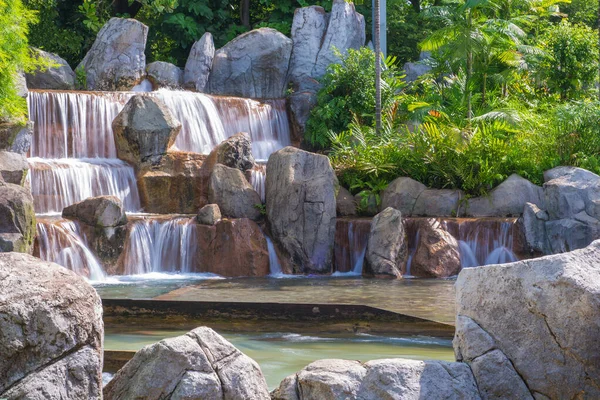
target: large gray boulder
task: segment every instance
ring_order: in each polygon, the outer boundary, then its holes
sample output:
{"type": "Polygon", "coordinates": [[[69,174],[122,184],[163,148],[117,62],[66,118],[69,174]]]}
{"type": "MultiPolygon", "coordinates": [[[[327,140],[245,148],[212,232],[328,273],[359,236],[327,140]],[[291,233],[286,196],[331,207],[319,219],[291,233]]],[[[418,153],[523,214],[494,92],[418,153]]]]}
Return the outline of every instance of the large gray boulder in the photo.
{"type": "Polygon", "coordinates": [[[431,58],[431,52],[421,52],[418,62],[409,62],[405,63],[403,68],[406,75],[405,80],[408,83],[416,81],[420,77],[428,73],[432,70],[431,66],[427,64],[427,60],[431,58]]]}
{"type": "Polygon", "coordinates": [[[29,255],[14,253],[2,253],[0,257],[0,312],[1,318],[0,341],[0,398],[11,399],[102,399],[102,351],[103,329],[101,300],[92,286],[74,273],[58,265],[40,260],[29,255]]]}
{"type": "Polygon", "coordinates": [[[223,216],[231,218],[249,218],[253,220],[260,220],[261,214],[257,206],[262,204],[260,196],[239,169],[231,168],[220,164],[216,164],[211,175],[209,185],[209,197],[208,199],[211,204],[217,204],[223,216]]]}
{"type": "Polygon", "coordinates": [[[192,47],[184,70],[183,83],[185,88],[200,92],[204,92],[207,87],[215,53],[215,50],[212,33],[206,32],[192,47]]]}
{"type": "Polygon", "coordinates": [[[118,158],[138,166],[142,163],[149,162],[153,164],[158,164],[167,151],[174,143],[181,129],[181,124],[162,101],[154,97],[142,95],[134,95],[127,103],[123,109],[113,121],[112,126],[115,136],[118,158]]]}
{"type": "Polygon", "coordinates": [[[357,205],[354,197],[348,190],[341,186],[340,187],[336,197],[336,211],[338,216],[355,216],[357,213],[357,205]]]}
{"type": "Polygon", "coordinates": [[[204,225],[214,226],[221,219],[222,215],[219,206],[216,204],[208,204],[201,208],[198,212],[196,219],[199,224],[204,225]]]}
{"type": "Polygon", "coordinates": [[[412,215],[415,216],[440,217],[453,217],[461,215],[461,210],[463,210],[462,201],[465,197],[464,193],[459,190],[441,189],[426,189],[421,192],[415,203],[412,215]]]}
{"type": "Polygon", "coordinates": [[[232,168],[236,168],[243,172],[253,168],[255,164],[255,160],[252,151],[252,143],[250,135],[245,132],[239,132],[219,144],[210,154],[214,154],[216,162],[232,168]]]}
{"type": "Polygon", "coordinates": [[[429,218],[416,221],[418,242],[417,241],[415,252],[412,258],[410,268],[410,275],[425,278],[443,278],[457,275],[460,271],[461,267],[461,263],[459,247],[457,240],[447,231],[442,226],[438,219],[429,218]]]}
{"type": "Polygon", "coordinates": [[[266,207],[268,220],[274,240],[290,255],[293,264],[300,268],[300,272],[318,272],[323,273],[331,271],[336,219],[336,189],[338,182],[330,163],[328,157],[304,151],[291,147],[287,147],[272,154],[267,164],[266,183],[266,207]]]}
{"type": "Polygon", "coordinates": [[[0,252],[12,252],[31,253],[33,250],[33,245],[36,233],[36,221],[33,200],[30,190],[22,186],[4,182],[0,178],[0,252]]]}
{"type": "Polygon", "coordinates": [[[355,11],[354,3],[343,0],[334,0],[329,18],[329,23],[314,65],[311,75],[314,78],[319,78],[324,75],[329,65],[340,62],[339,58],[335,53],[337,49],[344,56],[350,48],[357,49],[361,47],[365,44],[366,37],[365,30],[365,21],[363,16],[355,11]]]}
{"type": "MultiPolygon", "coordinates": [[[[456,283],[458,324],[460,317],[468,317],[495,341],[494,347],[507,357],[510,363],[506,363],[499,354],[482,364],[480,371],[490,379],[489,374],[498,367],[510,364],[535,398],[600,398],[600,342],[597,335],[600,330],[600,241],[596,241],[586,248],[568,253],[508,264],[464,269],[460,274],[456,283]]],[[[464,358],[473,343],[481,343],[483,333],[462,333],[458,352],[464,358]]],[[[457,324],[457,332],[466,331],[457,324]]],[[[473,350],[472,355],[482,352],[473,350]]]]}
{"type": "Polygon", "coordinates": [[[26,156],[30,148],[33,136],[33,122],[27,122],[26,124],[20,123],[0,123],[0,151],[7,151],[26,156]]]}
{"type": "Polygon", "coordinates": [[[183,71],[175,65],[170,63],[159,61],[151,63],[146,67],[147,77],[152,83],[154,88],[163,88],[176,89],[182,87],[183,75],[183,71]]]}
{"type": "Polygon", "coordinates": [[[352,399],[368,400],[395,399],[409,400],[426,399],[481,399],[472,373],[466,364],[435,361],[422,361],[399,359],[373,360],[363,364],[357,361],[337,360],[319,360],[309,365],[296,374],[285,379],[271,394],[273,400],[329,400],[352,399]]]}
{"type": "Polygon", "coordinates": [[[209,92],[213,94],[265,99],[274,98],[283,98],[285,94],[288,68],[292,45],[292,41],[280,32],[270,28],[260,28],[240,35],[220,49],[215,54],[208,84],[209,92]]]}
{"type": "Polygon", "coordinates": [[[543,209],[545,207],[544,192],[542,188],[533,184],[527,180],[516,174],[513,174],[490,192],[487,196],[469,199],[466,216],[477,217],[497,217],[520,216],[526,203],[532,203],[543,209]]]}
{"type": "Polygon", "coordinates": [[[119,226],[127,223],[127,219],[121,199],[114,196],[99,196],[84,200],[69,206],[63,209],[62,214],[63,218],[68,218],[75,219],[88,225],[96,227],[106,228],[119,226]]]}
{"type": "Polygon", "coordinates": [[[400,177],[391,182],[382,193],[381,200],[381,208],[384,209],[390,207],[392,207],[398,210],[405,216],[411,216],[417,200],[421,194],[427,187],[421,183],[408,177],[400,177]]]}
{"type": "Polygon", "coordinates": [[[545,180],[544,188],[546,200],[546,206],[551,220],[568,218],[572,218],[579,213],[584,212],[594,219],[600,219],[600,176],[584,169],[573,167],[558,167],[548,171],[544,174],[545,180]]]}
{"type": "Polygon", "coordinates": [[[49,53],[39,49],[34,49],[35,55],[36,57],[49,60],[54,66],[42,71],[41,69],[25,75],[28,89],[61,90],[71,90],[75,89],[76,76],[74,72],[67,62],[56,54],[49,53]]]}
{"type": "Polygon", "coordinates": [[[0,151],[0,174],[5,182],[23,186],[25,183],[29,169],[29,165],[25,157],[25,156],[15,153],[6,151],[0,151]]]}
{"type": "Polygon", "coordinates": [[[388,207],[372,219],[365,257],[365,274],[380,277],[385,277],[400,278],[406,261],[407,253],[407,247],[405,235],[405,230],[401,212],[395,209],[388,207]]]}
{"type": "Polygon", "coordinates": [[[546,254],[550,253],[550,245],[546,231],[546,223],[549,219],[548,213],[544,210],[540,209],[537,205],[530,203],[526,203],[523,212],[523,228],[528,247],[531,253],[537,253],[546,254]]]}
{"type": "Polygon", "coordinates": [[[76,70],[81,70],[86,79],[86,89],[91,90],[112,91],[129,90],[144,79],[146,63],[145,50],[148,31],[148,27],[135,19],[111,18],[102,28],[98,34],[94,43],[76,70]]]}
{"type": "Polygon", "coordinates": [[[163,340],[155,344],[144,347],[118,372],[104,390],[104,400],[110,400],[142,398],[147,400],[170,399],[251,400],[270,400],[266,382],[258,364],[237,349],[230,343],[210,328],[200,327],[182,336],[163,340]]]}

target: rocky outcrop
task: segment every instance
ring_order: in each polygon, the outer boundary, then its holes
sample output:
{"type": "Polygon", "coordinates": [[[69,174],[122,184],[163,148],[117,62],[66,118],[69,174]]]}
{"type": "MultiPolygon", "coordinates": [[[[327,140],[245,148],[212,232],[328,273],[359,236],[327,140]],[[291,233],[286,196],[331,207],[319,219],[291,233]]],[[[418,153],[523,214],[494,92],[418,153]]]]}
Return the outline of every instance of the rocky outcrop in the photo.
{"type": "Polygon", "coordinates": [[[144,79],[146,63],[145,50],[148,31],[148,27],[135,19],[111,18],[99,32],[93,45],[77,68],[85,78],[86,88],[90,90],[112,91],[129,90],[144,79]]]}
{"type": "Polygon", "coordinates": [[[0,252],[18,252],[31,254],[36,233],[36,221],[32,195],[29,190],[22,186],[4,182],[0,178],[0,252]]]}
{"type": "Polygon", "coordinates": [[[353,195],[345,188],[340,186],[338,193],[336,197],[336,211],[338,216],[355,216],[357,213],[357,206],[353,195]]]}
{"type": "Polygon", "coordinates": [[[428,73],[432,70],[432,67],[425,62],[432,57],[430,52],[421,52],[418,62],[409,62],[405,63],[403,69],[406,75],[405,80],[408,83],[416,81],[420,77],[428,73]]]}
{"type": "Polygon", "coordinates": [[[464,206],[462,206],[462,202],[465,198],[464,194],[461,190],[437,189],[426,189],[421,192],[416,201],[413,209],[412,216],[438,217],[445,216],[460,216],[462,211],[464,211],[464,206]]]}
{"type": "Polygon", "coordinates": [[[558,167],[545,172],[544,197],[545,208],[541,207],[531,211],[531,206],[525,206],[524,221],[525,233],[531,250],[547,253],[561,253],[583,248],[595,240],[600,238],[600,176],[580,168],[570,167],[558,167]]]}
{"type": "Polygon", "coordinates": [[[14,184],[24,186],[29,169],[29,164],[24,156],[16,153],[5,151],[0,151],[0,174],[5,182],[14,184]]]}
{"type": "MultiPolygon", "coordinates": [[[[306,90],[302,91],[296,91],[289,96],[287,100],[290,120],[292,125],[292,143],[295,145],[299,145],[304,139],[306,125],[310,117],[311,112],[317,103],[317,96],[315,90],[306,90]]],[[[314,79],[314,85],[319,83],[314,79]]]]}
{"type": "Polygon", "coordinates": [[[118,157],[139,167],[143,163],[158,164],[167,151],[174,143],[181,129],[181,124],[161,100],[153,97],[141,95],[137,95],[132,97],[114,120],[112,126],[115,136],[118,157]]]}
{"type": "Polygon", "coordinates": [[[417,200],[421,194],[426,188],[426,186],[417,181],[407,177],[400,177],[391,182],[382,193],[381,200],[381,208],[384,209],[390,207],[397,209],[405,216],[411,216],[417,200]]]}
{"type": "Polygon", "coordinates": [[[413,276],[425,278],[443,278],[457,275],[460,272],[461,266],[459,247],[457,240],[448,232],[442,227],[438,219],[420,219],[414,222],[416,224],[417,236],[419,240],[416,247],[415,253],[411,261],[410,274],[413,276]]]}
{"type": "Polygon", "coordinates": [[[489,398],[527,398],[521,379],[531,395],[536,398],[600,398],[600,343],[597,335],[600,328],[600,240],[586,248],[569,253],[513,263],[508,265],[463,269],[456,282],[457,294],[457,335],[455,349],[460,358],[469,361],[483,393],[490,393],[489,398]],[[512,365],[516,374],[509,371],[512,365]],[[476,364],[480,357],[487,357],[476,364]],[[492,348],[490,337],[494,339],[492,348]]]}
{"type": "Polygon", "coordinates": [[[0,313],[2,320],[0,347],[0,397],[8,399],[30,398],[35,399],[49,398],[88,399],[101,399],[102,350],[103,330],[101,301],[95,290],[85,280],[74,273],[58,265],[46,262],[25,254],[7,253],[0,255],[0,313]]]}
{"type": "Polygon", "coordinates": [[[257,206],[262,204],[260,196],[254,189],[239,169],[228,167],[220,164],[214,166],[209,183],[209,202],[218,205],[223,215],[230,218],[249,218],[253,220],[257,220],[262,216],[257,206]]]}
{"type": "Polygon", "coordinates": [[[28,89],[61,90],[71,90],[75,89],[76,76],[74,72],[66,61],[57,55],[38,49],[34,49],[35,55],[36,57],[48,60],[55,65],[45,70],[38,70],[25,75],[28,89]]]}
{"type": "Polygon", "coordinates": [[[400,211],[390,207],[375,216],[371,223],[371,229],[369,235],[365,259],[365,274],[380,277],[400,278],[406,261],[407,253],[407,246],[405,238],[405,231],[400,211]]]}
{"type": "Polygon", "coordinates": [[[153,89],[165,88],[174,89],[181,88],[183,81],[183,71],[178,67],[170,63],[159,61],[151,63],[146,67],[147,76],[153,85],[153,89]]]}
{"type": "Polygon", "coordinates": [[[486,196],[469,199],[466,215],[473,217],[499,217],[520,216],[523,212],[526,203],[532,203],[544,209],[544,192],[542,188],[533,184],[519,175],[513,174],[507,179],[495,188],[486,196]]]}
{"type": "Polygon", "coordinates": [[[264,377],[257,363],[241,352],[221,336],[209,328],[200,327],[182,336],[163,340],[155,344],[144,347],[121,369],[104,389],[104,400],[112,400],[142,398],[149,400],[157,399],[204,399],[219,400],[233,399],[266,400],[270,398],[264,377]]]}
{"type": "Polygon", "coordinates": [[[209,93],[220,95],[227,95],[263,99],[284,97],[286,88],[286,80],[292,45],[292,41],[278,31],[268,28],[260,28],[240,35],[215,53],[211,71],[208,82],[209,93]]]}
{"type": "Polygon", "coordinates": [[[337,360],[319,360],[309,365],[296,374],[285,379],[271,394],[273,400],[326,400],[355,399],[368,400],[391,399],[415,400],[420,399],[480,399],[476,383],[470,369],[466,364],[437,361],[422,361],[399,359],[373,360],[363,364],[357,361],[337,360]]]}
{"type": "Polygon", "coordinates": [[[207,225],[212,226],[216,224],[220,220],[222,216],[218,204],[208,204],[200,209],[196,217],[197,222],[202,225],[207,225]]]}
{"type": "Polygon", "coordinates": [[[0,123],[0,151],[7,151],[26,156],[30,148],[33,135],[33,122],[28,122],[27,124],[15,123],[0,123]]]}
{"type": "Polygon", "coordinates": [[[243,172],[244,172],[253,168],[255,164],[255,160],[252,151],[252,144],[250,135],[245,132],[240,132],[220,143],[211,153],[211,157],[214,152],[214,162],[231,168],[235,168],[243,172]]]}
{"type": "Polygon", "coordinates": [[[206,32],[199,41],[195,42],[191,50],[187,61],[185,67],[183,79],[184,87],[188,89],[200,92],[204,92],[207,87],[215,53],[215,50],[212,33],[206,32]]]}
{"type": "Polygon", "coordinates": [[[120,226],[127,223],[127,217],[121,200],[114,196],[97,196],[99,197],[90,198],[74,204],[65,208],[62,213],[63,218],[75,219],[83,223],[91,226],[104,228],[120,226]]]}
{"type": "Polygon", "coordinates": [[[292,262],[302,272],[314,272],[325,273],[331,271],[336,217],[336,204],[335,193],[338,182],[327,156],[310,153],[291,147],[287,147],[272,154],[267,164],[266,185],[266,206],[268,221],[274,240],[289,255],[292,262]]]}

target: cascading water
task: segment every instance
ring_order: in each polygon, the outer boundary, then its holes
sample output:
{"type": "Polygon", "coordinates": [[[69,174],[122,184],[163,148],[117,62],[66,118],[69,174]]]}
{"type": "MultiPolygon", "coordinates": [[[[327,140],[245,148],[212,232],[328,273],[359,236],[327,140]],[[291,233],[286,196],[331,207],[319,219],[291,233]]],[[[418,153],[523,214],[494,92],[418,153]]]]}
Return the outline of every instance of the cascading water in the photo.
{"type": "Polygon", "coordinates": [[[336,272],[357,274],[358,275],[362,274],[363,267],[371,221],[367,219],[350,220],[342,219],[338,219],[336,225],[336,234],[334,254],[334,268],[336,272]]]}
{"type": "Polygon", "coordinates": [[[251,170],[250,182],[254,188],[256,192],[260,195],[262,203],[264,203],[266,199],[266,164],[258,164],[255,168],[251,170]]]}
{"type": "Polygon", "coordinates": [[[179,217],[172,219],[142,219],[134,222],[129,233],[129,237],[124,250],[124,257],[125,275],[145,274],[155,272],[176,272],[189,273],[194,272],[195,258],[198,240],[196,226],[194,219],[183,217],[179,217]]]}
{"type": "Polygon", "coordinates": [[[37,243],[37,249],[40,258],[46,261],[54,262],[71,270],[82,276],[87,276],[90,280],[99,281],[105,280],[106,276],[99,262],[88,248],[88,244],[77,222],[62,219],[48,220],[39,219],[37,225],[38,236],[37,243]]]}
{"type": "Polygon", "coordinates": [[[273,243],[271,239],[265,234],[265,238],[267,243],[269,258],[270,276],[275,277],[280,277],[284,276],[284,274],[280,262],[273,243]]]}

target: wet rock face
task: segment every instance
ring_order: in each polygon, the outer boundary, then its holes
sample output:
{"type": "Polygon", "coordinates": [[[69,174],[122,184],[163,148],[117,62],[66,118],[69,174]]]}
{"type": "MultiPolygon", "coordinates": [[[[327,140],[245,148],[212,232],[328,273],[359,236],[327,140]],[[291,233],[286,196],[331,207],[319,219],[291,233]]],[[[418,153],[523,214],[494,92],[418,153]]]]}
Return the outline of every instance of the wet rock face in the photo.
{"type": "Polygon", "coordinates": [[[39,70],[25,75],[28,89],[62,90],[71,90],[75,89],[76,75],[67,62],[56,54],[46,52],[39,49],[34,49],[37,57],[50,60],[55,66],[43,71],[39,70]]]}
{"type": "Polygon", "coordinates": [[[270,399],[265,379],[257,363],[241,352],[210,328],[200,327],[182,336],[163,340],[155,344],[147,346],[141,350],[116,374],[114,378],[104,389],[104,399],[109,400],[140,398],[149,399],[203,399],[220,400],[233,399],[266,400],[270,399]]]}
{"type": "Polygon", "coordinates": [[[291,147],[287,147],[272,154],[267,164],[266,187],[266,201],[267,215],[273,238],[290,257],[293,264],[297,266],[301,272],[311,272],[326,273],[331,271],[336,218],[336,202],[335,193],[338,183],[328,158],[322,155],[314,154],[291,147]]]}
{"type": "Polygon", "coordinates": [[[167,151],[174,143],[181,129],[181,124],[174,116],[164,103],[156,98],[142,95],[137,95],[132,97],[112,123],[112,127],[115,135],[118,157],[139,167],[143,163],[158,164],[167,151]]]}
{"type": "Polygon", "coordinates": [[[120,226],[127,223],[127,218],[123,206],[122,201],[118,198],[114,196],[97,196],[99,197],[89,198],[83,201],[67,207],[63,210],[62,215],[65,218],[75,219],[88,225],[103,228],[120,226]]]}
{"type": "Polygon", "coordinates": [[[208,82],[208,91],[212,94],[264,99],[284,97],[286,88],[286,80],[292,46],[292,41],[278,31],[268,28],[260,28],[248,32],[237,37],[215,53],[212,68],[208,82]]]}
{"type": "Polygon", "coordinates": [[[458,242],[450,233],[443,229],[439,221],[435,219],[425,219],[416,221],[419,239],[417,245],[415,254],[412,260],[410,274],[417,277],[430,278],[440,278],[453,276],[459,274],[461,267],[461,262],[458,242]]]}
{"type": "Polygon", "coordinates": [[[372,221],[369,236],[365,258],[365,274],[380,277],[398,278],[402,276],[402,271],[406,262],[407,252],[407,245],[405,235],[405,231],[402,219],[402,214],[397,210],[390,207],[375,216],[372,221]]]}
{"type": "Polygon", "coordinates": [[[357,361],[337,360],[319,360],[309,365],[296,374],[288,377],[271,394],[273,400],[335,400],[348,398],[369,400],[388,399],[481,399],[472,373],[466,364],[437,361],[420,361],[400,359],[371,360],[363,364],[357,361]]]}
{"type": "Polygon", "coordinates": [[[185,89],[194,90],[198,92],[204,92],[207,88],[210,72],[212,68],[213,61],[215,54],[215,50],[212,33],[206,32],[199,41],[195,42],[191,50],[187,61],[185,67],[183,79],[185,89]]]}
{"type": "Polygon", "coordinates": [[[146,65],[145,50],[148,31],[148,27],[138,21],[133,19],[111,18],[103,27],[98,34],[94,43],[77,69],[84,71],[87,90],[116,91],[123,91],[130,90],[144,78],[146,65]]]}
{"type": "MultiPolygon", "coordinates": [[[[488,393],[496,393],[496,398],[500,398],[491,382],[502,383],[497,377],[509,375],[495,373],[510,364],[523,380],[530,393],[536,398],[576,398],[584,394],[590,398],[600,398],[600,343],[597,338],[600,327],[600,241],[596,241],[587,248],[569,253],[551,256],[499,266],[495,265],[479,268],[464,269],[460,274],[456,283],[457,293],[457,334],[454,345],[456,353],[464,360],[474,360],[471,365],[479,384],[484,377],[490,386],[488,393]],[[484,353],[491,346],[488,336],[494,339],[493,348],[501,353],[484,353]],[[475,365],[479,353],[487,354],[489,359],[475,365]]],[[[515,391],[519,383],[513,380],[511,386],[515,391]]]]}
{"type": "Polygon", "coordinates": [[[22,186],[4,182],[0,179],[0,252],[14,252],[27,253],[31,254],[33,250],[33,245],[36,233],[36,221],[32,195],[30,191],[22,186]]]}
{"type": "Polygon", "coordinates": [[[249,218],[253,220],[260,220],[261,214],[257,206],[262,203],[260,196],[253,188],[239,169],[231,168],[220,164],[214,166],[209,183],[209,202],[218,205],[223,215],[230,218],[249,218]]]}
{"type": "Polygon", "coordinates": [[[0,255],[0,314],[2,318],[2,339],[0,343],[0,397],[10,399],[27,398],[101,399],[102,346],[103,330],[101,301],[94,289],[82,278],[70,271],[55,264],[46,262],[25,254],[7,253],[0,255]]]}
{"type": "Polygon", "coordinates": [[[152,83],[154,88],[163,88],[176,89],[182,87],[183,71],[177,66],[167,62],[157,61],[147,65],[146,71],[148,78],[152,83]]]}

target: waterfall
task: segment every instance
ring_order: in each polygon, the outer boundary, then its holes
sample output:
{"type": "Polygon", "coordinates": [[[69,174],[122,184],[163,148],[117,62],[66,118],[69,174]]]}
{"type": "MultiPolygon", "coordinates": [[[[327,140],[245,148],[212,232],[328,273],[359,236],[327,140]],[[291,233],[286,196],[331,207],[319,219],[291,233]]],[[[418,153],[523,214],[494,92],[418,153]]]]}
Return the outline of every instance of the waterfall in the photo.
{"type": "Polygon", "coordinates": [[[334,254],[334,268],[336,272],[346,273],[350,272],[357,275],[361,275],[362,273],[371,221],[367,219],[348,220],[346,219],[338,219],[336,225],[336,236],[334,254]]]}
{"type": "Polygon", "coordinates": [[[258,164],[255,168],[251,170],[250,182],[255,190],[260,196],[262,202],[264,203],[266,200],[266,164],[258,164]]]}
{"type": "Polygon", "coordinates": [[[56,160],[36,158],[29,158],[30,169],[28,176],[31,185],[35,208],[37,214],[52,213],[61,213],[65,207],[88,198],[103,195],[112,195],[122,199],[126,211],[131,212],[138,211],[141,207],[134,171],[127,163],[117,159],[66,159],[56,160]]]}
{"type": "Polygon", "coordinates": [[[270,276],[275,277],[280,277],[284,275],[283,271],[272,240],[265,234],[265,238],[267,242],[268,252],[269,256],[270,276]]]}
{"type": "Polygon", "coordinates": [[[190,273],[195,271],[197,244],[198,240],[197,233],[197,227],[193,218],[177,217],[173,219],[142,219],[134,222],[131,227],[124,251],[125,274],[129,275],[144,274],[154,272],[175,272],[190,273]]]}
{"type": "Polygon", "coordinates": [[[100,281],[105,280],[106,276],[99,261],[95,257],[88,248],[88,244],[77,222],[61,219],[56,220],[38,220],[37,227],[38,235],[37,242],[37,246],[39,253],[39,258],[46,261],[54,262],[94,281],[100,281]]]}

